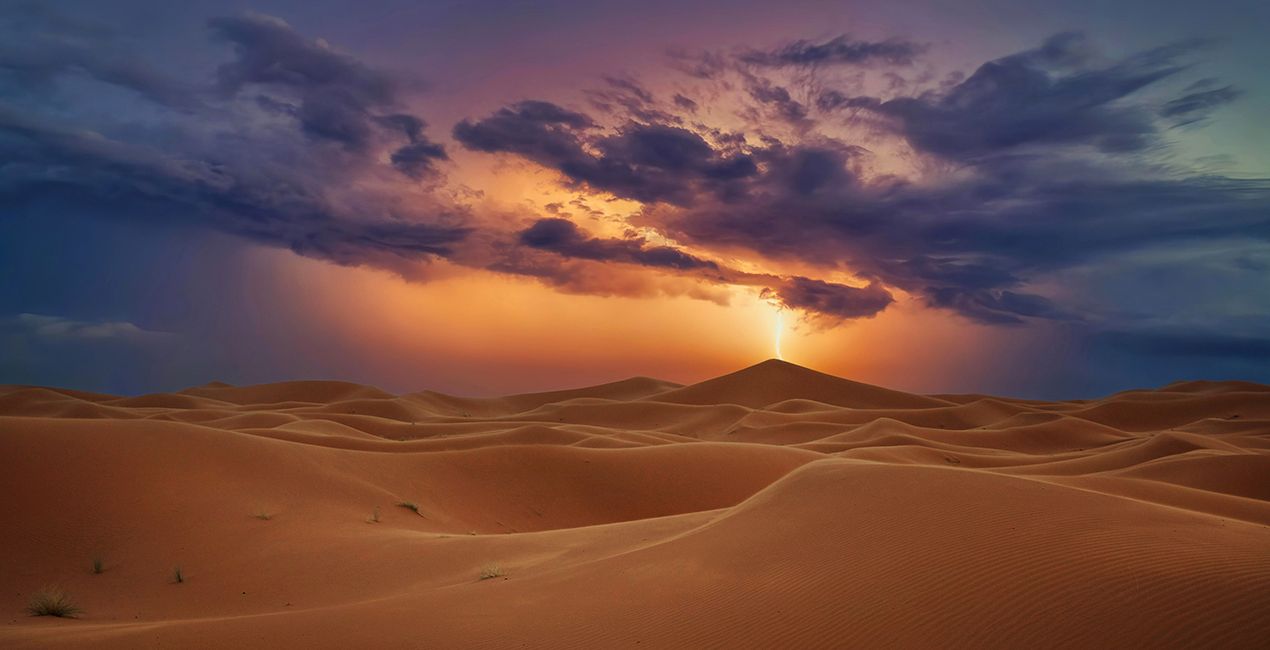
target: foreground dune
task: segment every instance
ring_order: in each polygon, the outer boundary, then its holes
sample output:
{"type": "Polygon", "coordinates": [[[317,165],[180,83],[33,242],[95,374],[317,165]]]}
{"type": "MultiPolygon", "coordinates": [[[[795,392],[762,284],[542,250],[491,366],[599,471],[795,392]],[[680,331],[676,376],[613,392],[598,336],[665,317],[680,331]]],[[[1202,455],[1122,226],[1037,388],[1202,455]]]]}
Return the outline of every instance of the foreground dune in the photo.
{"type": "Polygon", "coordinates": [[[47,388],[0,386],[0,611],[0,647],[423,647],[1263,647],[1270,635],[1270,387],[1240,382],[1188,382],[1091,401],[1043,402],[963,395],[917,396],[837,378],[770,360],[727,376],[685,387],[644,377],[578,390],[488,399],[461,398],[428,392],[395,396],[370,387],[338,382],[294,382],[245,387],[212,384],[176,393],[127,398],[47,388]],[[28,616],[24,610],[35,591],[56,584],[83,610],[75,619],[28,616]]]}

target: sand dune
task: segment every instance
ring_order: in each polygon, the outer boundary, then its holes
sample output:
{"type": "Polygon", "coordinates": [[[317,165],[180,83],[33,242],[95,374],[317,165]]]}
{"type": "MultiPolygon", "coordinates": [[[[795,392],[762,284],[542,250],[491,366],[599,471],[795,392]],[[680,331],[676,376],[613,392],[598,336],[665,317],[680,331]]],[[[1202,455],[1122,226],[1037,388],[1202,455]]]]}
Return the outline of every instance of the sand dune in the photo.
{"type": "Polygon", "coordinates": [[[1270,634],[1270,388],[1244,382],[1184,382],[1091,400],[1052,403],[974,395],[911,395],[771,361],[689,387],[641,377],[590,388],[477,400],[424,391],[399,396],[353,383],[304,381],[240,387],[214,383],[171,394],[124,397],[38,387],[0,386],[0,596],[4,614],[0,647],[318,647],[534,648],[677,647],[1263,647],[1270,634]],[[74,620],[26,615],[31,594],[48,584],[61,587],[83,611],[74,620]]]}

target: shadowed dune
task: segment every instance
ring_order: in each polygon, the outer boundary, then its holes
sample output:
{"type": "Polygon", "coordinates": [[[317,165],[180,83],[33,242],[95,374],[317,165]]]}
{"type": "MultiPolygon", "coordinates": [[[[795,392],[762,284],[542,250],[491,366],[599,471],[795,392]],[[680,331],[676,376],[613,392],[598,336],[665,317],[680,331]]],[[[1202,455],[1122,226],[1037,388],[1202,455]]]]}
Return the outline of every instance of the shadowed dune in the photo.
{"type": "Polygon", "coordinates": [[[841,407],[869,409],[886,408],[916,409],[947,405],[947,402],[929,397],[914,395],[839,378],[776,360],[768,360],[751,367],[720,377],[677,389],[663,392],[648,398],[660,402],[695,404],[737,404],[753,408],[760,408],[790,399],[810,400],[841,407]]]}
{"type": "Polygon", "coordinates": [[[215,383],[168,394],[122,397],[40,387],[0,386],[0,611],[0,647],[320,647],[583,647],[1261,647],[1270,635],[1270,388],[1245,382],[1183,382],[1091,400],[1050,402],[971,395],[918,396],[837,378],[779,361],[688,386],[641,377],[588,388],[494,398],[461,398],[427,391],[400,396],[345,382],[305,381],[239,387],[215,383]],[[83,611],[75,620],[29,617],[23,611],[32,593],[58,584],[83,611]]]}

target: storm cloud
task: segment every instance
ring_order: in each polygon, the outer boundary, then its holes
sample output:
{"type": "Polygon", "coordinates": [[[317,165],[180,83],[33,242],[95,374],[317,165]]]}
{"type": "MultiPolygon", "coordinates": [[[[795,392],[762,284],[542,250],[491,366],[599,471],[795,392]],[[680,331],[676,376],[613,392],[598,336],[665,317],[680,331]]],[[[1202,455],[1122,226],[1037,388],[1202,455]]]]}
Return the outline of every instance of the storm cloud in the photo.
{"type": "Polygon", "coordinates": [[[892,295],[876,282],[871,282],[862,288],[803,277],[796,276],[787,279],[774,288],[765,289],[763,294],[775,298],[782,306],[807,312],[821,321],[836,325],[839,321],[870,317],[882,311],[894,301],[892,295]]]}
{"type": "Polygon", "coordinates": [[[1145,51],[1106,66],[1089,61],[1087,39],[1077,32],[1051,36],[1041,47],[985,63],[966,79],[944,93],[890,99],[876,103],[876,111],[897,120],[900,132],[913,146],[941,156],[963,160],[1031,146],[1088,146],[1109,152],[1138,151],[1152,145],[1159,130],[1151,110],[1144,104],[1124,101],[1140,91],[1181,73],[1186,67],[1183,58],[1205,45],[1202,41],[1186,42],[1145,51]]]}
{"type": "Polygon", "coordinates": [[[620,239],[588,237],[572,222],[566,219],[546,218],[537,221],[519,234],[520,243],[530,247],[553,252],[566,256],[599,261],[627,262],[648,266],[673,268],[682,270],[705,268],[718,269],[717,264],[693,256],[668,246],[650,246],[638,239],[620,239]]]}
{"type": "Polygon", "coordinates": [[[136,90],[144,100],[177,110],[164,116],[169,125],[161,138],[147,137],[144,131],[61,123],[15,104],[0,103],[0,149],[8,163],[0,169],[0,206],[11,211],[80,211],[116,219],[182,221],[342,264],[368,264],[406,273],[412,264],[445,255],[470,232],[459,209],[441,203],[409,210],[393,198],[338,189],[352,178],[379,175],[378,152],[386,149],[390,168],[415,180],[431,173],[436,162],[447,158],[444,148],[425,137],[426,122],[412,113],[397,111],[397,80],[321,43],[301,36],[279,19],[254,14],[213,19],[208,27],[216,41],[232,44],[233,57],[217,69],[215,88],[200,88],[171,81],[156,70],[133,66],[134,75],[114,74],[114,68],[140,59],[109,43],[97,42],[93,50],[104,64],[72,63],[72,51],[28,51],[26,73],[35,69],[34,59],[44,60],[37,76],[18,76],[27,83],[75,83],[73,68],[104,82],[136,90]],[[268,117],[279,113],[296,120],[296,131],[272,129],[268,117]],[[340,144],[348,153],[332,155],[321,150],[324,142],[340,144]]]}
{"type": "Polygon", "coordinates": [[[732,155],[716,150],[699,134],[676,125],[628,123],[611,134],[598,134],[592,117],[543,101],[526,101],[500,110],[493,115],[477,121],[462,120],[454,129],[454,138],[467,147],[479,151],[515,154],[560,172],[575,184],[640,201],[691,204],[699,191],[720,190],[729,183],[752,175],[757,171],[753,160],[747,154],[732,155]]]}
{"type": "MultiPolygon", "coordinates": [[[[830,290],[810,278],[768,284],[765,294],[806,313],[842,317],[873,314],[894,301],[890,291],[898,289],[934,308],[948,310],[981,324],[1016,326],[1037,320],[1091,325],[1045,283],[1066,269],[1131,254],[1208,240],[1270,241],[1270,186],[1265,181],[1179,174],[1141,163],[1139,156],[1167,147],[1167,126],[1203,117],[1240,96],[1237,89],[1208,80],[1175,91],[1167,89],[1209,43],[1190,40],[1108,60],[1080,33],[1057,34],[1035,48],[987,62],[966,78],[906,96],[854,95],[846,89],[822,88],[814,109],[796,102],[779,82],[747,72],[745,93],[804,126],[797,138],[730,136],[666,123],[625,123],[606,129],[593,117],[543,101],[512,105],[485,119],[460,122],[454,136],[469,149],[518,155],[561,173],[573,187],[641,201],[646,207],[632,221],[699,248],[743,249],[775,261],[808,263],[869,279],[863,289],[830,290]],[[896,140],[936,163],[952,163],[960,167],[933,180],[868,172],[873,153],[841,136],[816,133],[816,125],[844,108],[872,112],[896,140]],[[1161,105],[1143,93],[1176,92],[1161,105]]],[[[758,68],[871,59],[902,65],[923,50],[905,41],[886,41],[887,47],[836,38],[819,46],[803,41],[778,50],[745,54],[740,58],[758,68]]],[[[599,254],[579,244],[556,252],[593,259],[599,254]]]]}

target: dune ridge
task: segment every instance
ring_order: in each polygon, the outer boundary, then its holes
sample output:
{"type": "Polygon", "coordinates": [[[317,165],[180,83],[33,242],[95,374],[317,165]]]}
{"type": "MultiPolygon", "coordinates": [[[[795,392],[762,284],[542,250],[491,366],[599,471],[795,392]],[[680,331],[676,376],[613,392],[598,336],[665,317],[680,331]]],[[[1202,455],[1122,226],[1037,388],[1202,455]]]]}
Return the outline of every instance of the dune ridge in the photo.
{"type": "Polygon", "coordinates": [[[8,648],[427,647],[1260,647],[1270,635],[1270,387],[1244,382],[1182,382],[1090,400],[1050,402],[972,395],[913,395],[771,361],[689,386],[642,377],[586,388],[494,398],[465,398],[427,391],[399,395],[347,382],[309,381],[243,386],[213,383],[173,393],[126,397],[30,386],[0,386],[1,606],[0,646],[8,648]],[[61,586],[84,612],[75,620],[26,616],[26,601],[45,584],[61,586]]]}

